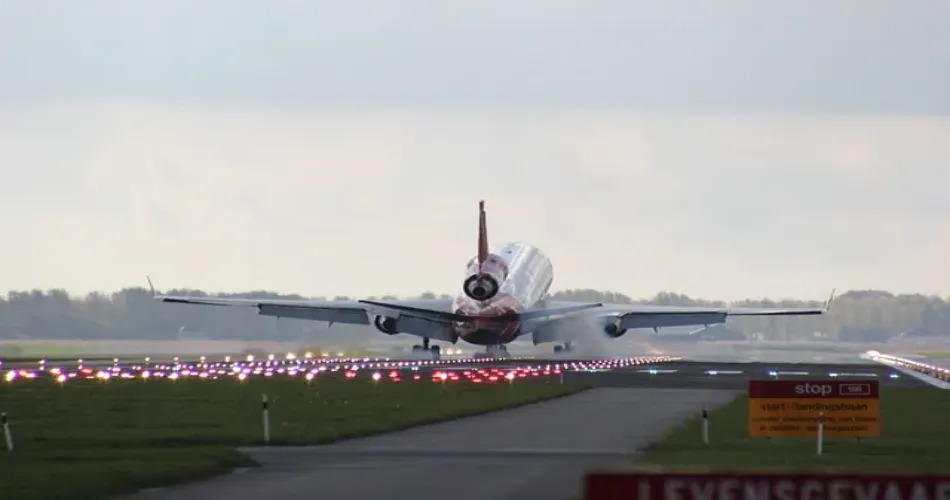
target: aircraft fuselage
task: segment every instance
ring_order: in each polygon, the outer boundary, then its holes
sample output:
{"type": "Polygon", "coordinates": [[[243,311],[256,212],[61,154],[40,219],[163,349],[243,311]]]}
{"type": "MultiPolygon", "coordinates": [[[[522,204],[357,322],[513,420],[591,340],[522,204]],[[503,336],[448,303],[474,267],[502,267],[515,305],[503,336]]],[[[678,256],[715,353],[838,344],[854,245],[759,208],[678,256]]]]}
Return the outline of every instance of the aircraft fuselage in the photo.
{"type": "MultiPolygon", "coordinates": [[[[455,299],[453,305],[454,312],[471,316],[486,317],[521,313],[540,303],[547,294],[553,281],[553,266],[548,257],[538,249],[528,244],[512,242],[496,248],[479,258],[474,256],[467,265],[463,289],[455,299]]],[[[462,340],[475,345],[504,345],[516,339],[521,332],[521,325],[516,322],[501,323],[475,320],[474,322],[456,323],[453,328],[462,340]]]]}

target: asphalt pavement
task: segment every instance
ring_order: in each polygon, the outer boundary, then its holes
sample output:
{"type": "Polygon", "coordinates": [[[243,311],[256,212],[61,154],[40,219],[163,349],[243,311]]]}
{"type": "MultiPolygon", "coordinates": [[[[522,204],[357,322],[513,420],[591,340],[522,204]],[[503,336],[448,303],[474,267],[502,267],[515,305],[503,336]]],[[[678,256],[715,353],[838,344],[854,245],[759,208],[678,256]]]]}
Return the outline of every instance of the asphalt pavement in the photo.
{"type": "Polygon", "coordinates": [[[882,386],[905,387],[927,387],[926,383],[892,367],[876,363],[837,364],[797,363],[718,363],[683,361],[629,367],[612,370],[579,372],[565,372],[564,381],[581,381],[590,383],[597,387],[635,387],[745,390],[750,380],[831,380],[864,379],[878,380],[882,386]]]}
{"type": "Polygon", "coordinates": [[[741,393],[751,379],[875,379],[885,386],[927,386],[924,382],[883,365],[870,363],[847,365],[748,363],[672,362],[602,371],[565,372],[565,381],[590,381],[596,388],[573,396],[495,413],[323,446],[242,449],[262,465],[202,482],[137,493],[124,500],[205,500],[210,497],[237,500],[290,497],[320,497],[359,500],[399,496],[417,500],[522,499],[527,498],[578,499],[584,473],[591,469],[625,463],[639,450],[662,436],[665,431],[702,411],[722,405],[741,393]]]}
{"type": "Polygon", "coordinates": [[[137,493],[127,500],[205,500],[212,497],[233,500],[259,500],[263,498],[321,497],[360,500],[399,496],[415,500],[522,499],[526,498],[569,499],[579,496],[583,475],[588,469],[625,463],[634,452],[663,434],[665,430],[698,413],[704,407],[715,407],[732,399],[737,392],[717,390],[598,388],[565,398],[515,409],[325,446],[278,448],[253,448],[243,450],[263,466],[194,484],[137,493]]]}

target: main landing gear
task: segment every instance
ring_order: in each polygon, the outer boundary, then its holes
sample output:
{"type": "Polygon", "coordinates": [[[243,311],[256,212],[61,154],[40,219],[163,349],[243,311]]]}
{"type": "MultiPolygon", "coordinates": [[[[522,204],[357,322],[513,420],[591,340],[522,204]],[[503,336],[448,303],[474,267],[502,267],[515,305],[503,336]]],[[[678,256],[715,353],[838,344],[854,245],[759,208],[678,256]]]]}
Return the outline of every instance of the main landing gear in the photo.
{"type": "Polygon", "coordinates": [[[476,353],[474,358],[505,358],[509,357],[506,345],[494,345],[492,346],[486,346],[486,352],[476,353]]]}
{"type": "Polygon", "coordinates": [[[554,345],[554,354],[556,355],[573,352],[574,350],[574,344],[571,342],[566,342],[562,345],[554,345]]]}
{"type": "Polygon", "coordinates": [[[413,353],[421,353],[426,352],[430,353],[433,359],[438,360],[441,353],[439,345],[430,346],[430,339],[424,336],[422,345],[415,345],[411,348],[413,353]]]}

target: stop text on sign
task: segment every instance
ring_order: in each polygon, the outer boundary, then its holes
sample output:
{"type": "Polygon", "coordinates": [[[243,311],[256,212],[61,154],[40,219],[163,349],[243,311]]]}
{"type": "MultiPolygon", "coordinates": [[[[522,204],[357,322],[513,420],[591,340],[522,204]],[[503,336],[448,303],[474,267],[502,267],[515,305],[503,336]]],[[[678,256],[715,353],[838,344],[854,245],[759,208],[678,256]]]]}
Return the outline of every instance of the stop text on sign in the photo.
{"type": "Polygon", "coordinates": [[[879,386],[877,380],[833,381],[801,381],[758,380],[749,382],[748,417],[748,432],[751,437],[805,437],[816,436],[820,418],[823,428],[823,434],[827,437],[875,437],[880,435],[879,410],[879,386]]]}

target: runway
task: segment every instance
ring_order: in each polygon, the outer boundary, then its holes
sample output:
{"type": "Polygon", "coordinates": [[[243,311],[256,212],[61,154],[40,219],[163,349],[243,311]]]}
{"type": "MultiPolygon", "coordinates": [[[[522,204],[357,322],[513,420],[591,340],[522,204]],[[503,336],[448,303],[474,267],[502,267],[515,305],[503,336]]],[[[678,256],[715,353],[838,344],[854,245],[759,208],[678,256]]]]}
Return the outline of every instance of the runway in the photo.
{"type": "Polygon", "coordinates": [[[743,392],[750,379],[875,378],[884,386],[926,386],[923,382],[878,364],[834,365],[798,364],[675,362],[630,366],[604,371],[593,368],[564,371],[565,380],[588,381],[596,388],[574,396],[505,411],[383,435],[322,446],[242,449],[262,466],[198,483],[130,495],[126,500],[194,500],[218,497],[239,500],[286,496],[324,496],[357,499],[389,498],[395,494],[419,500],[440,499],[450,496],[459,500],[544,498],[566,500],[580,497],[581,477],[590,469],[629,462],[633,455],[668,430],[701,411],[722,405],[743,392]]]}
{"type": "Polygon", "coordinates": [[[587,469],[618,464],[671,426],[698,413],[704,405],[711,408],[729,401],[737,392],[678,389],[634,389],[599,388],[566,398],[507,411],[331,445],[309,447],[250,449],[244,450],[263,465],[259,468],[197,484],[142,493],[127,498],[136,500],[228,498],[232,500],[258,500],[265,497],[322,496],[357,499],[387,498],[397,494],[416,500],[440,500],[448,496],[460,500],[474,499],[575,498],[580,494],[581,478],[587,469]]]}
{"type": "Polygon", "coordinates": [[[750,380],[777,379],[787,380],[842,379],[876,379],[882,386],[907,387],[924,387],[928,385],[917,378],[909,376],[891,367],[875,363],[837,364],[793,363],[716,363],[684,361],[626,367],[614,370],[589,372],[581,371],[566,371],[564,377],[565,381],[584,381],[600,387],[655,388],[673,388],[745,390],[750,380]]]}

